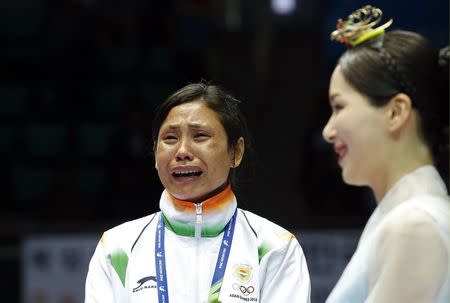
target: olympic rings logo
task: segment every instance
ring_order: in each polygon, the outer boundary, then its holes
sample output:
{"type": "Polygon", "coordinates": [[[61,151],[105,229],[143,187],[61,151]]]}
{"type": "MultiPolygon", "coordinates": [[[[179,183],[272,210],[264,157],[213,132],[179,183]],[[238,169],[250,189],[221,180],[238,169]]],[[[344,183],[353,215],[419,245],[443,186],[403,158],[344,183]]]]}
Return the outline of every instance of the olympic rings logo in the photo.
{"type": "Polygon", "coordinates": [[[247,296],[254,292],[254,287],[252,286],[246,287],[242,285],[236,283],[232,285],[234,290],[239,290],[243,295],[247,296]]]}

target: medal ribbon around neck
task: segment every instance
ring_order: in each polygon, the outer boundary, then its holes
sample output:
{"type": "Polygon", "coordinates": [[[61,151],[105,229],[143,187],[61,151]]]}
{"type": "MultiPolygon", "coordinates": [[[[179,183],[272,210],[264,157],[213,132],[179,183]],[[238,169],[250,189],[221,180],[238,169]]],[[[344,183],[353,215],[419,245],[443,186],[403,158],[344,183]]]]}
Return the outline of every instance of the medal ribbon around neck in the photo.
{"type": "MultiPolygon", "coordinates": [[[[230,220],[225,227],[222,241],[217,260],[209,294],[208,298],[208,302],[217,302],[220,292],[231,248],[234,233],[237,214],[237,208],[230,220]]],[[[165,227],[162,212],[159,217],[155,238],[155,262],[157,281],[158,299],[159,303],[169,303],[169,298],[165,258],[165,244],[164,246],[165,227]]]]}

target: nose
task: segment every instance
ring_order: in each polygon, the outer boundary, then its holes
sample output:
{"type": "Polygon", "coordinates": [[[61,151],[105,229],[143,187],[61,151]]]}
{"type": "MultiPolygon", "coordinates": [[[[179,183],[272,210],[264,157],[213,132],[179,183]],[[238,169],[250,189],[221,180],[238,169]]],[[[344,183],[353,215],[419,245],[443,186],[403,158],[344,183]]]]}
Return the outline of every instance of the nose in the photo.
{"type": "Polygon", "coordinates": [[[336,132],[333,126],[333,117],[330,117],[322,131],[322,135],[325,140],[329,143],[333,143],[335,139],[336,133],[336,132]]]}
{"type": "Polygon", "coordinates": [[[193,156],[189,142],[188,143],[186,139],[184,139],[179,142],[179,144],[178,149],[177,149],[175,157],[177,161],[184,161],[189,160],[187,161],[193,160],[193,156]]]}

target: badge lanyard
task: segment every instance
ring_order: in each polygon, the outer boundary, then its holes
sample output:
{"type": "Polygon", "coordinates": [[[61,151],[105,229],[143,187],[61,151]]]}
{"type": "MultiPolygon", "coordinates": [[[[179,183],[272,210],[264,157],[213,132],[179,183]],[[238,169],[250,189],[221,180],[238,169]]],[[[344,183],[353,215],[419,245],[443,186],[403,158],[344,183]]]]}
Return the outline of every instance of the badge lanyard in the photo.
{"type": "MultiPolygon", "coordinates": [[[[156,231],[155,240],[155,261],[157,281],[158,297],[159,303],[168,303],[169,301],[165,257],[165,247],[164,243],[165,227],[162,213],[160,214],[156,231]]],[[[216,288],[214,291],[215,294],[219,293],[222,280],[224,276],[227,264],[233,238],[237,212],[237,208],[232,217],[225,227],[223,237],[216,264],[211,286],[216,288]],[[214,287],[218,284],[219,287],[214,287]]]]}

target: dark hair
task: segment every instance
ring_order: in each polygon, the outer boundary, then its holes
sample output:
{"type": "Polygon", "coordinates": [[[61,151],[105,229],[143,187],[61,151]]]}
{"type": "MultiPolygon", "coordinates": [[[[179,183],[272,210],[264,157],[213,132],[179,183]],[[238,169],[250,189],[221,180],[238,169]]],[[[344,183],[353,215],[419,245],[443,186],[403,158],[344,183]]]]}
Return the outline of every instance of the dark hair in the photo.
{"type": "Polygon", "coordinates": [[[448,60],[441,60],[438,48],[429,40],[417,33],[406,31],[394,30],[348,50],[340,57],[338,63],[345,78],[352,87],[368,97],[370,102],[376,106],[383,106],[394,96],[398,93],[403,92],[411,98],[413,106],[419,112],[421,134],[424,140],[431,150],[437,166],[445,165],[444,170],[448,170],[449,87],[448,68],[448,60]]]}
{"type": "MultiPolygon", "coordinates": [[[[228,146],[230,150],[234,150],[236,144],[239,138],[243,136],[245,143],[245,151],[243,161],[246,157],[245,155],[251,150],[251,141],[246,120],[239,107],[240,101],[228,94],[222,89],[216,85],[212,85],[202,82],[187,85],[170,95],[157,109],[153,120],[152,127],[153,150],[156,151],[159,131],[161,126],[172,108],[179,105],[195,101],[199,101],[204,102],[206,106],[215,112],[224,128],[227,136],[228,146]]],[[[235,172],[236,168],[230,170],[229,182],[235,185],[235,172]]]]}

